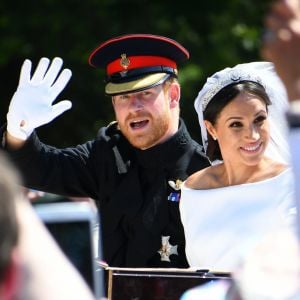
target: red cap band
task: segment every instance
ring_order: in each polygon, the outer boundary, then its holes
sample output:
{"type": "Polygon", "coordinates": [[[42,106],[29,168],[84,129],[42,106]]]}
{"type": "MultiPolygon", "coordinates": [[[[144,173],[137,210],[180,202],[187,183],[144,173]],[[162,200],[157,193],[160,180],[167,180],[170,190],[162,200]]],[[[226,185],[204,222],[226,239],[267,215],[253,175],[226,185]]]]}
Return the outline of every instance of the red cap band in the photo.
{"type": "Polygon", "coordinates": [[[107,73],[107,75],[110,75],[117,72],[121,72],[127,70],[142,68],[147,67],[159,66],[163,66],[170,67],[170,68],[177,69],[177,65],[174,61],[164,57],[154,56],[130,56],[128,57],[124,54],[119,58],[108,64],[106,69],[107,73]]]}

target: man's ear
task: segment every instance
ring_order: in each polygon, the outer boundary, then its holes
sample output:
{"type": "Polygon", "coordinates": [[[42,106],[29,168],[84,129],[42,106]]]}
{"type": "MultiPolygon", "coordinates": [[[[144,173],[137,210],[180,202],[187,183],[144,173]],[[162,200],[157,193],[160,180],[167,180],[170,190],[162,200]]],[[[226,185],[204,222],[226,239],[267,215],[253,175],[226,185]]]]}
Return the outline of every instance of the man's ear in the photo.
{"type": "Polygon", "coordinates": [[[0,299],[10,300],[17,299],[17,293],[22,289],[21,276],[21,263],[19,255],[17,249],[14,249],[11,254],[11,260],[9,264],[6,269],[2,279],[2,282],[0,284],[0,299]]]}
{"type": "Polygon", "coordinates": [[[211,122],[207,120],[204,120],[205,125],[208,132],[212,137],[215,141],[217,138],[217,136],[215,128],[211,122]]]}
{"type": "Polygon", "coordinates": [[[178,83],[174,82],[172,84],[171,82],[169,89],[168,93],[169,93],[170,104],[170,108],[174,108],[178,106],[179,105],[181,89],[180,91],[180,85],[178,83]]]}

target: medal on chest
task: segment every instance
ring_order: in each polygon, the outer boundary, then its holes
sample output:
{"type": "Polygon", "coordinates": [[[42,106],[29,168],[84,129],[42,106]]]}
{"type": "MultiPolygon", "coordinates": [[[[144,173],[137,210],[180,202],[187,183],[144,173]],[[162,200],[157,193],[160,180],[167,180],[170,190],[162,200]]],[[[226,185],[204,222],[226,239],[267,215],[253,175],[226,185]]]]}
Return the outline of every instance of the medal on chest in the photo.
{"type": "MultiPolygon", "coordinates": [[[[171,262],[170,261],[170,256],[173,255],[178,255],[178,245],[173,245],[169,242],[170,238],[170,236],[162,236],[161,239],[162,244],[160,250],[157,252],[159,253],[161,257],[161,261],[171,262]]],[[[175,181],[169,180],[168,183],[172,190],[168,196],[168,201],[177,202],[179,202],[180,198],[180,192],[182,181],[183,180],[178,179],[175,181]]]]}
{"type": "Polygon", "coordinates": [[[168,195],[168,201],[177,202],[179,202],[180,198],[180,191],[182,183],[183,182],[179,179],[178,179],[175,181],[169,180],[168,182],[169,186],[174,190],[168,195]]]}
{"type": "Polygon", "coordinates": [[[161,261],[171,262],[170,261],[170,255],[175,254],[173,255],[178,255],[178,250],[177,252],[178,245],[171,245],[169,241],[170,237],[171,236],[162,236],[162,245],[159,251],[157,252],[159,253],[161,257],[161,261]]]}

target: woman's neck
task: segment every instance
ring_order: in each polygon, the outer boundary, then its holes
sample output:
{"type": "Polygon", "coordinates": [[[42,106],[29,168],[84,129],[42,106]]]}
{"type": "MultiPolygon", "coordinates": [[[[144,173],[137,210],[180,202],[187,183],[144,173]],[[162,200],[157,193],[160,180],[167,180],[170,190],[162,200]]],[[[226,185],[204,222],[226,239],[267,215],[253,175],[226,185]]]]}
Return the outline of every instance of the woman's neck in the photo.
{"type": "Polygon", "coordinates": [[[281,173],[287,166],[281,163],[274,161],[270,158],[264,157],[259,164],[253,166],[237,164],[232,164],[228,162],[223,162],[223,169],[220,164],[220,170],[223,174],[222,175],[222,181],[224,186],[228,186],[241,184],[255,182],[271,178],[281,173]]]}

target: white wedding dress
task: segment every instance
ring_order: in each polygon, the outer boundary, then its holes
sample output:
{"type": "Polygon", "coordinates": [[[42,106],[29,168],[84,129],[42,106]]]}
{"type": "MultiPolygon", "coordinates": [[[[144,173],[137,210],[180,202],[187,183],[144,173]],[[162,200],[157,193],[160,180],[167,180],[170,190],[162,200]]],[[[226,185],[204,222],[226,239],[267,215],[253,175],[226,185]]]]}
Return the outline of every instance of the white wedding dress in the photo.
{"type": "Polygon", "coordinates": [[[183,184],[181,190],[180,211],[186,239],[186,252],[188,261],[191,267],[203,269],[209,269],[213,271],[221,271],[230,272],[236,269],[244,256],[250,251],[262,237],[276,230],[286,227],[293,229],[296,227],[296,210],[294,206],[294,194],[293,175],[291,169],[287,169],[275,177],[258,182],[205,190],[196,190],[188,188],[183,184]]]}

